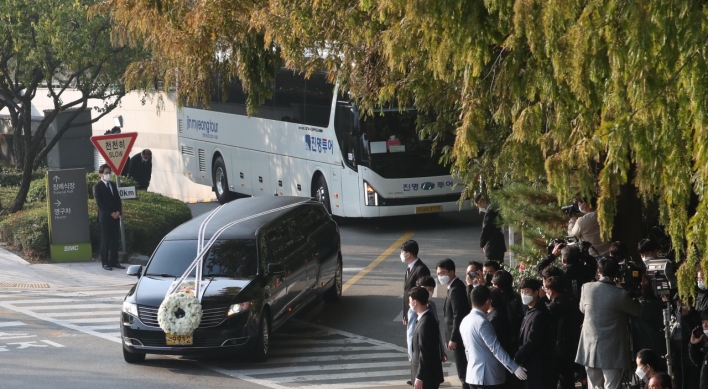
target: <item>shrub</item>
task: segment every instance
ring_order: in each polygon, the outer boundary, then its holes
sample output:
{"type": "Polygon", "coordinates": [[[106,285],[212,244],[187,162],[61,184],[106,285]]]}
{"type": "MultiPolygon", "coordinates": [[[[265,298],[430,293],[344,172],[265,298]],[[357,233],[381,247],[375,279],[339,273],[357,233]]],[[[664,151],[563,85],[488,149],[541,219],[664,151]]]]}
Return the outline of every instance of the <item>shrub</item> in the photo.
{"type": "MultiPolygon", "coordinates": [[[[150,255],[165,235],[175,227],[191,219],[191,213],[188,206],[182,202],[159,194],[139,190],[137,199],[125,200],[123,204],[127,251],[132,254],[136,253],[150,255]]],[[[0,222],[0,239],[22,252],[29,257],[38,258],[49,256],[49,236],[46,199],[46,183],[43,174],[31,183],[27,202],[24,209],[14,214],[3,216],[0,222]],[[28,200],[32,195],[32,201],[28,200]]],[[[90,173],[86,175],[89,195],[88,204],[89,227],[92,246],[94,253],[100,249],[100,229],[97,219],[98,210],[92,195],[92,186],[100,180],[97,173],[90,173]]],[[[0,196],[3,204],[11,202],[17,192],[17,188],[0,187],[0,196]]],[[[121,186],[135,186],[135,181],[121,177],[121,186]]]]}

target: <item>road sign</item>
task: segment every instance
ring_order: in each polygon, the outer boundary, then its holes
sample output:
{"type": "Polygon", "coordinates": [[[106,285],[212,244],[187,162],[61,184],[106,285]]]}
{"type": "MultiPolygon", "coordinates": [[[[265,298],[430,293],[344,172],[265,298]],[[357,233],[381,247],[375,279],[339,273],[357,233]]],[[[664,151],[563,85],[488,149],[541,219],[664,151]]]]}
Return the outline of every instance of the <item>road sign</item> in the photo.
{"type": "Polygon", "coordinates": [[[49,214],[50,250],[51,258],[56,261],[73,261],[90,260],[92,256],[89,229],[88,206],[88,196],[85,169],[67,169],[65,170],[51,170],[47,172],[47,206],[49,214]]]}
{"type": "Polygon", "coordinates": [[[120,175],[129,157],[130,152],[136,139],[138,134],[134,132],[130,133],[123,133],[107,135],[93,136],[91,137],[91,141],[104,158],[106,162],[111,168],[116,175],[120,175]]]}
{"type": "Polygon", "coordinates": [[[137,189],[133,186],[129,187],[122,187],[118,188],[120,198],[123,200],[126,199],[133,199],[137,197],[136,190],[137,189]]]}

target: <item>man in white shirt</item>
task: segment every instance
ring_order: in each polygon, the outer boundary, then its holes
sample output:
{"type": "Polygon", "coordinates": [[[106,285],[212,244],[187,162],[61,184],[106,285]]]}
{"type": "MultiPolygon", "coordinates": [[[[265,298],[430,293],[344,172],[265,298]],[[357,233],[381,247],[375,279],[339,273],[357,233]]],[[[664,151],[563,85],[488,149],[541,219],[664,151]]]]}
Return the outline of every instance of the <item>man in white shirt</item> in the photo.
{"type": "Polygon", "coordinates": [[[468,362],[465,381],[473,389],[502,389],[506,379],[505,368],[522,380],[527,378],[525,369],[517,364],[500,345],[493,327],[486,316],[491,303],[491,293],[488,287],[473,288],[472,295],[472,311],[463,320],[460,326],[460,331],[468,362]]]}
{"type": "Polygon", "coordinates": [[[582,199],[578,200],[578,206],[580,210],[584,215],[579,218],[574,215],[570,219],[568,227],[568,236],[572,236],[582,241],[586,241],[591,243],[594,249],[590,249],[590,254],[594,256],[601,255],[606,257],[611,242],[602,240],[601,236],[600,227],[598,220],[598,216],[594,208],[596,201],[593,197],[592,202],[587,202],[582,199]]]}

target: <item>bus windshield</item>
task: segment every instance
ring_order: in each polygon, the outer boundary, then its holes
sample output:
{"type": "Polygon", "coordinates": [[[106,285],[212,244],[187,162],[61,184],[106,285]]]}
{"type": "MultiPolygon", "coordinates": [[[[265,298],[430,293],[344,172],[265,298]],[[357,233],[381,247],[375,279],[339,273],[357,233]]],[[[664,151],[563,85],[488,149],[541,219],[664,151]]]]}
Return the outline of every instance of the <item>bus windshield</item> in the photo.
{"type": "Polygon", "coordinates": [[[417,112],[413,109],[401,111],[397,108],[376,110],[373,116],[362,118],[360,124],[363,133],[360,144],[362,148],[360,164],[368,167],[384,178],[405,178],[438,176],[450,174],[450,169],[442,165],[438,162],[441,156],[441,149],[443,145],[439,144],[434,153],[432,153],[432,141],[421,139],[416,127],[417,112]]]}

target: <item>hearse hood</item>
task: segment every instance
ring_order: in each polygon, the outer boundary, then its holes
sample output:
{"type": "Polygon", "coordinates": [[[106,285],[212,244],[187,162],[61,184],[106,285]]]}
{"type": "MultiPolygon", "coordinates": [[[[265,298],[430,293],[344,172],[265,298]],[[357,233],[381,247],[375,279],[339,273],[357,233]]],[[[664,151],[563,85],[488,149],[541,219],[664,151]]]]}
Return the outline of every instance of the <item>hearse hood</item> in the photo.
{"type": "MultiPolygon", "coordinates": [[[[232,304],[235,298],[241,291],[252,280],[241,280],[225,278],[216,278],[212,280],[207,279],[202,282],[202,287],[204,291],[202,299],[202,304],[211,305],[232,304]]],[[[162,303],[168,290],[175,280],[173,277],[162,277],[144,276],[141,279],[135,291],[135,300],[138,305],[157,307],[162,303]]],[[[191,278],[186,280],[187,282],[195,280],[191,278]]]]}

